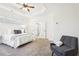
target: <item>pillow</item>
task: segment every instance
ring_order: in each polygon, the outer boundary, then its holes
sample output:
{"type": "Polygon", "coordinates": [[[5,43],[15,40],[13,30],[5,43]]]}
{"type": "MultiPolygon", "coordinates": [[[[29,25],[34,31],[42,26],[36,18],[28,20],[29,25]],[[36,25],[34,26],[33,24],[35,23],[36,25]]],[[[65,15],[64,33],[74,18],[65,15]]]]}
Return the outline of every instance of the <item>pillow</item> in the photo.
{"type": "Polygon", "coordinates": [[[21,29],[21,32],[24,33],[25,33],[25,29],[21,29]]]}
{"type": "Polygon", "coordinates": [[[20,30],[14,30],[14,34],[21,34],[23,32],[20,30]]]}
{"type": "Polygon", "coordinates": [[[59,41],[57,41],[55,42],[56,46],[58,46],[59,47],[63,45],[63,42],[59,41]]]}

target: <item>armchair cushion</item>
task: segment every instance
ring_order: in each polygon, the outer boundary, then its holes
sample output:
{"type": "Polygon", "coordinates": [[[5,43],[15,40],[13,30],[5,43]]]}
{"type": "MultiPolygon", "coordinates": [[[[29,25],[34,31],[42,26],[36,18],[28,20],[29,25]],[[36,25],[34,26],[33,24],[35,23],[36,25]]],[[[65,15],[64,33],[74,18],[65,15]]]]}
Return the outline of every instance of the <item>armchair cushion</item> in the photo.
{"type": "Polygon", "coordinates": [[[67,53],[66,52],[71,50],[71,48],[67,46],[63,45],[64,46],[59,47],[55,45],[51,46],[53,47],[54,51],[57,51],[63,55],[65,54],[63,53],[67,53]]]}

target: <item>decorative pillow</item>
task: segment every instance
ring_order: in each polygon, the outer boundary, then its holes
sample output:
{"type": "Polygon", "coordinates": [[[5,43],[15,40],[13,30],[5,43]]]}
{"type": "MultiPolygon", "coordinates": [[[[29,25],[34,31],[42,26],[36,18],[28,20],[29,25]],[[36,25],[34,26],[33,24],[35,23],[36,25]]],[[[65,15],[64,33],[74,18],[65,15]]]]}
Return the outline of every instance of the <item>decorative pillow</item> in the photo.
{"type": "Polygon", "coordinates": [[[21,29],[21,32],[24,33],[25,33],[25,29],[21,29]]]}
{"type": "Polygon", "coordinates": [[[56,46],[60,47],[61,45],[62,47],[63,43],[64,42],[59,41],[55,42],[56,46]]]}
{"type": "Polygon", "coordinates": [[[14,34],[21,34],[22,33],[21,30],[14,30],[14,34]]]}

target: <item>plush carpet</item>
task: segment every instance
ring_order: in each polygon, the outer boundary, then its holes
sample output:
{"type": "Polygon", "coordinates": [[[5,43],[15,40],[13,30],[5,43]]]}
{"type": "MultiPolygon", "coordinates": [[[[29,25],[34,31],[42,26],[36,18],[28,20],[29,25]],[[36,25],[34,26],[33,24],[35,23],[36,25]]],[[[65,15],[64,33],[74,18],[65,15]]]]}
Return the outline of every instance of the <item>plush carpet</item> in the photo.
{"type": "Polygon", "coordinates": [[[11,47],[4,44],[0,44],[0,56],[51,56],[51,53],[49,41],[46,39],[37,39],[27,44],[25,44],[15,49],[11,47]]]}

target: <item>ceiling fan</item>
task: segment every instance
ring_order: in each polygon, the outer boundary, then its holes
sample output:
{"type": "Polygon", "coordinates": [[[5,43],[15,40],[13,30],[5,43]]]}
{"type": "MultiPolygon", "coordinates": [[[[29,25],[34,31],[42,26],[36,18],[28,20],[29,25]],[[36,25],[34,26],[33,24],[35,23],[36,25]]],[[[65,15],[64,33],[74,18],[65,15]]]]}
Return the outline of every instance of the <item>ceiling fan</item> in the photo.
{"type": "Polygon", "coordinates": [[[21,4],[22,3],[18,3],[16,4],[23,6],[19,9],[27,9],[27,10],[29,13],[31,8],[35,8],[35,7],[25,3],[21,4]]]}

